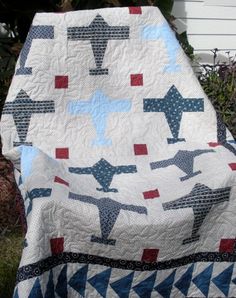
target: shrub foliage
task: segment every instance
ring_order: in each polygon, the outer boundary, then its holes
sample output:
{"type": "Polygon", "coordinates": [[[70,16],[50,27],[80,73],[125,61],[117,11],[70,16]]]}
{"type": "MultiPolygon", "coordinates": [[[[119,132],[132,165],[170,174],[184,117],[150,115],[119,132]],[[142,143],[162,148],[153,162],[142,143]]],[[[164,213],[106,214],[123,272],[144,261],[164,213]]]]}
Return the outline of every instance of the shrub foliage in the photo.
{"type": "Polygon", "coordinates": [[[228,62],[223,63],[218,61],[217,57],[219,52],[216,48],[211,52],[213,52],[213,64],[204,64],[200,65],[201,73],[200,71],[199,80],[205,92],[208,96],[217,112],[220,114],[223,121],[228,127],[236,140],[236,62],[235,57],[231,57],[228,51],[228,62]]]}

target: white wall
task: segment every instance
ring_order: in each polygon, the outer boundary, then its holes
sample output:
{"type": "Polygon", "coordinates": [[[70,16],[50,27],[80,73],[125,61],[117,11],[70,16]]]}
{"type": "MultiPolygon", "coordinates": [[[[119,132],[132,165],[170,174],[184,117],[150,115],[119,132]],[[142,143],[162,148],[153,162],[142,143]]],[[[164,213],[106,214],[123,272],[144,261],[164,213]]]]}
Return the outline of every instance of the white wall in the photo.
{"type": "Polygon", "coordinates": [[[195,53],[201,57],[203,63],[212,61],[211,49],[218,48],[221,52],[221,59],[227,56],[224,52],[230,51],[231,56],[236,54],[236,6],[222,6],[222,0],[215,0],[216,5],[208,0],[175,0],[172,13],[177,19],[175,22],[179,32],[187,30],[190,44],[194,47],[195,53]]]}

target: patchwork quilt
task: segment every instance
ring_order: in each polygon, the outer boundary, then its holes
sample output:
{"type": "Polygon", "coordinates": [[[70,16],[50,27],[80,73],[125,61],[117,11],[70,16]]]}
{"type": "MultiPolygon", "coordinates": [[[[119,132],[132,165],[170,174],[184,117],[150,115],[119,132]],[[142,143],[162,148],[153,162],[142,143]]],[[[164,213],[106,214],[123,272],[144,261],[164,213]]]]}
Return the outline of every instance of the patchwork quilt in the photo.
{"type": "Polygon", "coordinates": [[[119,297],[164,297],[236,297],[236,149],[235,142],[201,88],[188,61],[168,24],[156,7],[126,7],[70,12],[62,14],[38,13],[35,17],[17,64],[15,73],[3,111],[1,129],[4,155],[13,162],[17,182],[23,198],[27,229],[22,256],[17,275],[14,298],[119,297]]]}

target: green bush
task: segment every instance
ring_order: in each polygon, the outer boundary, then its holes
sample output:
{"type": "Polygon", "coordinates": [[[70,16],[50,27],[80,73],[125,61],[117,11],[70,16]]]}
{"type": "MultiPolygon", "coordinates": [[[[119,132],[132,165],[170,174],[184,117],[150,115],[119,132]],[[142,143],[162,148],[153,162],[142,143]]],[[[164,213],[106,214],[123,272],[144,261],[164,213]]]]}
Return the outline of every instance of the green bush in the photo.
{"type": "Polygon", "coordinates": [[[220,115],[223,121],[227,126],[233,135],[236,140],[236,62],[235,57],[231,57],[228,51],[228,62],[217,62],[218,50],[214,48],[213,53],[213,65],[207,64],[200,65],[201,72],[199,76],[199,80],[205,92],[211,101],[213,105],[216,110],[220,115]]]}
{"type": "Polygon", "coordinates": [[[13,54],[12,48],[14,44],[13,40],[10,38],[0,38],[0,114],[1,116],[1,112],[11,81],[14,72],[17,55],[13,54]]]}
{"type": "Polygon", "coordinates": [[[0,233],[0,298],[10,298],[12,297],[15,284],[17,268],[18,268],[22,249],[23,245],[22,244],[23,242],[22,231],[18,230],[15,230],[3,236],[0,233]]]}

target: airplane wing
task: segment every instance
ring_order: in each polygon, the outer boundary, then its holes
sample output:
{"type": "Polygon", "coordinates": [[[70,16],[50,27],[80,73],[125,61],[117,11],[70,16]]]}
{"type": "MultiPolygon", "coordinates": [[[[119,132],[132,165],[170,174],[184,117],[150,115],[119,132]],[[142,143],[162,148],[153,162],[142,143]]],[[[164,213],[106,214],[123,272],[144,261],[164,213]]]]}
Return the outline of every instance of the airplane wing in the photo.
{"type": "Polygon", "coordinates": [[[175,164],[173,158],[168,159],[155,162],[150,163],[150,166],[152,170],[159,168],[164,168],[175,164]]]}
{"type": "Polygon", "coordinates": [[[139,213],[140,214],[147,214],[147,211],[146,207],[142,206],[129,205],[121,204],[121,208],[122,210],[126,210],[139,213]]]}
{"type": "Polygon", "coordinates": [[[76,100],[74,101],[70,101],[67,108],[69,113],[73,115],[80,114],[86,114],[91,112],[91,102],[89,101],[81,101],[76,100]]]}
{"type": "Polygon", "coordinates": [[[137,171],[137,169],[135,165],[129,165],[125,166],[118,166],[114,167],[116,168],[116,174],[129,173],[136,173],[137,171]]]}
{"type": "Polygon", "coordinates": [[[90,167],[86,167],[82,168],[78,167],[69,167],[69,171],[70,173],[79,174],[92,174],[92,168],[90,167]]]}
{"type": "Polygon", "coordinates": [[[92,204],[97,206],[98,200],[90,196],[81,195],[70,192],[69,191],[69,195],[68,198],[71,199],[80,201],[86,203],[92,204]]]}

